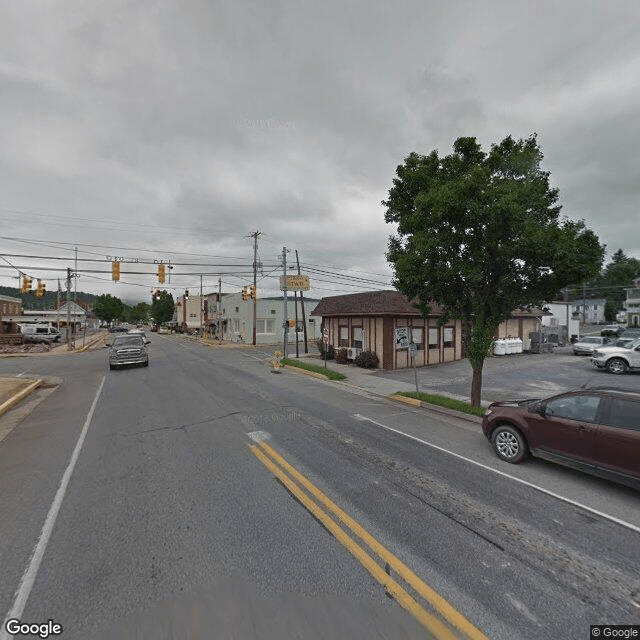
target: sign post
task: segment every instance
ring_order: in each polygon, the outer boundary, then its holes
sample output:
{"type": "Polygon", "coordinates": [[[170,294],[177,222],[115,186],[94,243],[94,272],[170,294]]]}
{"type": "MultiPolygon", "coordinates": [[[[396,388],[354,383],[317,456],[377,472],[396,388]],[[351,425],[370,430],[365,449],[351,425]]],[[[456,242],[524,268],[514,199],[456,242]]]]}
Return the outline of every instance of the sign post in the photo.
{"type": "Polygon", "coordinates": [[[322,340],[325,346],[324,347],[324,354],[325,370],[327,367],[328,344],[329,342],[329,331],[327,327],[326,327],[324,328],[323,329],[322,336],[322,340]]]}

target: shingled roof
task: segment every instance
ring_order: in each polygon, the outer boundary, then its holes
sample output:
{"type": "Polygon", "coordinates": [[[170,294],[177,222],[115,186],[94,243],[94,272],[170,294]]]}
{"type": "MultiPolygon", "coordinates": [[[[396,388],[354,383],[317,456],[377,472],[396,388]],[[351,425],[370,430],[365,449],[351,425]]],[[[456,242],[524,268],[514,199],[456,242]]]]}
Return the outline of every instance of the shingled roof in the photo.
{"type": "MultiPolygon", "coordinates": [[[[327,297],[323,298],[310,314],[317,316],[346,316],[350,315],[365,316],[372,315],[413,316],[420,317],[421,314],[402,293],[394,290],[384,290],[327,297]]],[[[439,312],[439,308],[434,306],[430,312],[436,316],[439,312]]]]}
{"type": "MultiPolygon", "coordinates": [[[[316,316],[368,316],[372,315],[381,316],[408,316],[421,317],[421,314],[402,293],[394,290],[384,290],[327,297],[323,298],[310,314],[316,316]]],[[[512,318],[527,317],[539,317],[543,315],[552,315],[539,309],[527,309],[520,307],[512,313],[512,318]]],[[[440,316],[441,308],[432,302],[429,316],[440,316]]]]}

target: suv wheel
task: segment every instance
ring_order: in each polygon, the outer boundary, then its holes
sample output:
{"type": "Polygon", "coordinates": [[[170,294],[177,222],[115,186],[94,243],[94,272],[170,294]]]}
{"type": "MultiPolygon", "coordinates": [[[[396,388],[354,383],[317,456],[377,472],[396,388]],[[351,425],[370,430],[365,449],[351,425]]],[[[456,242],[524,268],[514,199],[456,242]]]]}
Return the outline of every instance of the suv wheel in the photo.
{"type": "Polygon", "coordinates": [[[627,372],[628,367],[626,362],[620,358],[613,358],[606,363],[606,368],[609,373],[618,374],[623,374],[627,372]]]}
{"type": "Polygon", "coordinates": [[[518,429],[509,425],[501,425],[496,428],[492,435],[492,444],[495,452],[504,461],[515,464],[521,462],[528,454],[526,441],[518,429]]]}

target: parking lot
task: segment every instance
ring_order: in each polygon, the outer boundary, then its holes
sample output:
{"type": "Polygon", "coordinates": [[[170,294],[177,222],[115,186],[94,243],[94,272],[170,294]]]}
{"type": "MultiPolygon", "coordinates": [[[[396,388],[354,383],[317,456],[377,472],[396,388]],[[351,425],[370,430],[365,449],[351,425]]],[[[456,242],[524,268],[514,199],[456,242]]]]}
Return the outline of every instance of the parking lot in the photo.
{"type": "MultiPolygon", "coordinates": [[[[633,372],[622,375],[612,375],[596,368],[587,356],[575,356],[571,347],[557,347],[553,353],[541,354],[527,353],[490,357],[485,360],[483,372],[482,399],[489,402],[517,398],[536,398],[582,387],[604,386],[628,390],[640,390],[640,372],[633,372]]],[[[417,369],[420,391],[446,394],[468,399],[470,394],[472,373],[469,361],[464,360],[417,369]]],[[[377,373],[387,378],[411,384],[415,382],[413,369],[377,373]]]]}

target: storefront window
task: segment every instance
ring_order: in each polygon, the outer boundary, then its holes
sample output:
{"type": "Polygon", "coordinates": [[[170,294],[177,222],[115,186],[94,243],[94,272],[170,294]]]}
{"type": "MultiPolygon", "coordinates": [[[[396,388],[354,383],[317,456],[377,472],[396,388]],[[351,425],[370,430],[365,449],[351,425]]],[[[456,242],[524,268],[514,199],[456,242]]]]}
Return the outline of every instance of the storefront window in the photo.
{"type": "Polygon", "coordinates": [[[443,333],[443,344],[444,348],[452,348],[454,345],[454,327],[444,327],[443,333]]]}
{"type": "Polygon", "coordinates": [[[429,328],[428,332],[429,342],[429,349],[439,349],[439,340],[440,330],[438,326],[434,328],[429,328]]]}
{"type": "Polygon", "coordinates": [[[417,328],[411,328],[411,338],[412,342],[416,345],[416,350],[420,351],[424,350],[423,337],[423,327],[417,328]]]}
{"type": "Polygon", "coordinates": [[[352,327],[352,347],[360,349],[364,348],[363,347],[363,331],[362,327],[352,327]]]}
{"type": "Polygon", "coordinates": [[[348,332],[348,326],[339,326],[339,347],[349,347],[348,332]]]}

